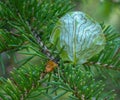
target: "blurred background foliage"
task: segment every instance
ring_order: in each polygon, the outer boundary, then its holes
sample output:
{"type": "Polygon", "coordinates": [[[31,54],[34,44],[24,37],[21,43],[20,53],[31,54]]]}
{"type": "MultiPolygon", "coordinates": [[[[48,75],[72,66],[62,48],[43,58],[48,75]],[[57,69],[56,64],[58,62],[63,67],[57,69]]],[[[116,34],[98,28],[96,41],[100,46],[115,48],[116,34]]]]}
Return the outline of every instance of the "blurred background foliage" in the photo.
{"type": "Polygon", "coordinates": [[[96,20],[100,22],[104,22],[106,24],[114,26],[114,28],[118,30],[119,32],[120,30],[120,0],[73,0],[73,3],[75,3],[75,10],[80,10],[87,13],[96,20]]]}
{"type": "MultiPolygon", "coordinates": [[[[108,25],[110,25],[116,29],[114,30],[117,30],[120,34],[120,0],[72,0],[72,5],[73,3],[74,7],[73,11],[78,10],[76,11],[81,11],[86,13],[92,17],[97,21],[100,23],[104,23],[108,25]]],[[[26,62],[22,61],[23,58],[26,58],[27,60],[31,60],[29,56],[24,56],[24,54],[19,54],[21,53],[17,54],[19,53],[9,52],[11,53],[2,53],[0,56],[0,61],[3,61],[1,60],[2,58],[4,62],[0,62],[0,76],[4,76],[5,78],[9,76],[10,71],[19,64],[22,63],[22,64],[26,62]],[[18,62],[21,61],[20,63],[18,62]]],[[[96,77],[96,79],[100,79],[104,80],[105,83],[106,81],[107,86],[106,84],[106,89],[105,89],[106,91],[110,90],[115,89],[116,94],[118,94],[116,100],[119,100],[120,96],[120,85],[116,85],[116,82],[112,81],[111,82],[111,78],[104,76],[107,78],[102,78],[105,77],[99,74],[96,77]]],[[[38,58],[36,58],[38,57],[34,58],[31,62],[34,64],[40,64],[40,62],[38,58]]],[[[119,83],[120,81],[120,73],[117,73],[113,71],[113,73],[118,81],[119,83]]],[[[61,100],[63,100],[62,97],[61,100]]],[[[5,0],[1,0],[3,1],[5,0]]],[[[97,74],[97,71],[96,72],[97,74]]]]}

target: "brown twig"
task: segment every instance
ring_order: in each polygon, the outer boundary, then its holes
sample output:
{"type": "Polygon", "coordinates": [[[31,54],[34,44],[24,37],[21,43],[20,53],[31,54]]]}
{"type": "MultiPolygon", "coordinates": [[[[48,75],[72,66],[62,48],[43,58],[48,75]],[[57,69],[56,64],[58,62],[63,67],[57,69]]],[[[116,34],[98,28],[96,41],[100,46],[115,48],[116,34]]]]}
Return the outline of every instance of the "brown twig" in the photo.
{"type": "Polygon", "coordinates": [[[107,64],[103,64],[98,62],[87,62],[82,65],[96,65],[102,67],[100,68],[105,68],[113,70],[120,71],[120,68],[115,68],[115,66],[107,64]]]}

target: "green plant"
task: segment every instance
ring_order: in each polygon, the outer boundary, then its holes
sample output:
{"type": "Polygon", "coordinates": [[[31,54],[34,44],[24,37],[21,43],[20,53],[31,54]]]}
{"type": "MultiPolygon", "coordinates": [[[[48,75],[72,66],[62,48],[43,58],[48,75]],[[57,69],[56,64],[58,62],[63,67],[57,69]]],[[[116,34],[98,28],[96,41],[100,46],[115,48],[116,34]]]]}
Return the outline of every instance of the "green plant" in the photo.
{"type": "MultiPolygon", "coordinates": [[[[85,63],[80,65],[74,65],[63,61],[59,56],[62,50],[59,52],[56,51],[56,47],[51,44],[49,40],[52,31],[57,21],[65,14],[73,8],[70,1],[66,0],[8,0],[4,1],[0,1],[0,51],[1,55],[4,51],[8,55],[12,53],[15,57],[15,53],[24,55],[24,58],[23,58],[17,62],[17,58],[14,57],[16,62],[16,67],[12,70],[10,75],[7,79],[0,76],[0,99],[5,100],[44,100],[42,99],[51,100],[81,100],[112,100],[116,97],[113,91],[105,91],[106,84],[105,81],[106,77],[110,77],[113,81],[119,85],[119,81],[115,76],[116,73],[120,74],[120,34],[112,29],[111,26],[106,26],[103,24],[101,24],[102,29],[106,39],[105,49],[95,56],[93,57],[85,63]],[[47,73],[45,72],[46,68],[46,63],[51,57],[55,57],[55,61],[58,62],[58,66],[51,72],[47,73]],[[36,58],[38,58],[38,64],[31,62],[36,58]]],[[[3,61],[1,58],[0,60],[2,63],[3,61]]],[[[4,69],[4,65],[2,68],[4,69]]]]}

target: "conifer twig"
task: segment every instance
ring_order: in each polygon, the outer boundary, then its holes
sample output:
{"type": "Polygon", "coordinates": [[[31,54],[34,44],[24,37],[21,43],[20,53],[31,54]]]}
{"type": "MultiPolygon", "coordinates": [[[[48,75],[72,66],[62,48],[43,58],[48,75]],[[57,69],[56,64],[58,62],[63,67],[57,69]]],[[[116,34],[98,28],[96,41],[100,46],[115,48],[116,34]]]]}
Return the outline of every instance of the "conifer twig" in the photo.
{"type": "Polygon", "coordinates": [[[95,62],[91,61],[92,62],[87,62],[82,65],[90,65],[88,66],[92,65],[96,65],[102,68],[105,68],[113,70],[120,71],[120,68],[115,68],[115,66],[107,64],[103,64],[99,62],[95,62]]]}

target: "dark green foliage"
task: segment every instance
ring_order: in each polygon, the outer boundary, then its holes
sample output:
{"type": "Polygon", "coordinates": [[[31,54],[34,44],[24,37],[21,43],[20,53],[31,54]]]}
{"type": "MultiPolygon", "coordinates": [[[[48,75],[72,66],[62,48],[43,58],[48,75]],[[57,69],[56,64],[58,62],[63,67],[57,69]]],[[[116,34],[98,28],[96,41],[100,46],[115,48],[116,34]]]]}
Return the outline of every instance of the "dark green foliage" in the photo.
{"type": "Polygon", "coordinates": [[[50,75],[45,77],[44,79],[40,79],[42,71],[43,71],[44,65],[36,66],[29,65],[29,67],[25,66],[20,68],[19,70],[15,69],[13,71],[11,74],[11,75],[10,79],[7,79],[7,80],[3,78],[0,82],[2,85],[0,88],[0,97],[4,100],[24,100],[32,98],[34,99],[36,97],[40,95],[43,95],[48,97],[52,99],[49,100],[56,100],[62,96],[66,94],[69,94],[69,98],[78,100],[89,99],[96,98],[94,99],[100,100],[104,98],[109,98],[114,98],[114,95],[109,96],[112,92],[112,91],[105,96],[103,95],[104,93],[102,92],[104,88],[103,82],[102,81],[96,82],[95,81],[90,73],[85,71],[81,70],[80,66],[76,66],[75,69],[73,66],[69,65],[64,66],[64,70],[63,68],[63,64],[58,71],[56,70],[55,74],[50,75]],[[54,78],[49,80],[49,77],[53,77],[54,78]],[[47,79],[50,82],[46,82],[47,79]],[[47,86],[44,84],[48,84],[47,86]],[[107,96],[108,94],[108,97],[107,96]]]}
{"type": "Polygon", "coordinates": [[[39,81],[40,79],[40,74],[42,71],[42,65],[38,67],[39,66],[33,66],[31,65],[28,67],[25,66],[19,69],[20,70],[15,69],[11,74],[12,77],[11,78],[6,80],[7,79],[1,79],[1,84],[3,84],[2,88],[1,86],[0,89],[0,97],[4,100],[21,100],[23,98],[25,100],[25,98],[29,98],[30,97],[28,96],[32,93],[32,91],[37,91],[36,89],[41,86],[41,82],[39,81]],[[30,94],[28,95],[28,92],[30,94]]]}
{"type": "Polygon", "coordinates": [[[23,37],[16,34],[11,33],[6,30],[6,31],[1,29],[0,32],[0,51],[1,53],[6,51],[9,50],[13,49],[18,50],[21,45],[25,45],[23,44],[24,38],[23,37]],[[18,39],[18,37],[19,37],[19,38],[18,39]],[[19,39],[20,38],[22,39],[19,39]]]}
{"type": "MultiPolygon", "coordinates": [[[[33,46],[32,49],[35,49],[35,51],[37,46],[37,52],[40,53],[38,50],[42,48],[38,46],[40,45],[34,41],[34,36],[32,36],[33,31],[37,31],[37,33],[41,35],[39,36],[44,38],[41,39],[45,42],[49,42],[48,39],[51,32],[58,18],[59,18],[71,9],[70,2],[66,1],[68,0],[63,1],[59,0],[56,1],[56,0],[34,0],[7,0],[3,2],[1,0],[0,3],[0,53],[11,50],[17,51],[21,51],[23,49],[27,49],[32,47],[29,47],[30,45],[33,46]],[[66,3],[66,6],[64,6],[64,3],[66,3]]],[[[37,55],[39,55],[38,53],[37,55]]]]}
{"type": "MultiPolygon", "coordinates": [[[[63,61],[60,59],[59,63],[59,67],[56,68],[53,72],[45,74],[44,70],[45,70],[46,63],[48,60],[47,56],[42,52],[42,48],[37,42],[35,38],[32,34],[33,32],[37,32],[41,39],[48,48],[51,54],[55,56],[59,57],[59,53],[55,49],[57,48],[50,45],[49,38],[53,28],[58,19],[66,13],[71,10],[72,6],[71,5],[70,0],[4,0],[0,1],[0,51],[1,55],[3,52],[8,54],[8,53],[12,52],[13,54],[18,53],[24,55],[21,61],[16,62],[17,67],[12,70],[9,78],[0,77],[0,99],[3,100],[44,100],[42,99],[49,100],[114,100],[115,95],[112,90],[105,91],[107,84],[106,86],[105,80],[108,78],[112,79],[119,86],[119,77],[115,78],[115,74],[120,72],[120,33],[116,32],[111,26],[106,26],[102,23],[101,25],[106,38],[106,45],[104,50],[84,64],[75,66],[63,61]],[[35,64],[32,61],[37,57],[39,63],[35,64]],[[103,76],[102,78],[99,76],[103,76]]],[[[4,67],[2,56],[1,56],[0,63],[1,61],[3,71],[5,70],[4,67]]]]}
{"type": "MultiPolygon", "coordinates": [[[[107,94],[105,97],[102,97],[102,92],[104,89],[104,85],[102,81],[95,82],[94,78],[93,78],[92,74],[87,71],[83,71],[80,67],[83,67],[81,66],[76,66],[74,69],[74,67],[70,65],[66,65],[65,67],[64,65],[64,69],[63,67],[58,74],[59,75],[53,76],[57,82],[55,81],[50,82],[50,84],[54,84],[56,88],[59,84],[59,88],[65,90],[67,92],[69,92],[69,97],[72,99],[79,100],[94,99],[92,98],[99,100],[104,99],[102,98],[107,98],[107,94]]],[[[110,98],[114,98],[114,96],[109,98],[109,97],[108,95],[109,100],[110,98]]]]}

